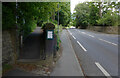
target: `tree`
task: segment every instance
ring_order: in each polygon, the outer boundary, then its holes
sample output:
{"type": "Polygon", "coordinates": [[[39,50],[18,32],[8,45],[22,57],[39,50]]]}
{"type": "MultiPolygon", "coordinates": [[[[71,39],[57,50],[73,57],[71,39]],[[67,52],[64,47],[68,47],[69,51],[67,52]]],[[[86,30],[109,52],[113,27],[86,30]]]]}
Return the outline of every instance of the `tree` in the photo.
{"type": "Polygon", "coordinates": [[[98,21],[97,19],[97,23],[100,25],[111,26],[118,26],[119,22],[118,23],[119,17],[118,19],[119,13],[119,3],[115,2],[110,2],[108,3],[106,2],[102,4],[104,5],[102,9],[103,10],[103,14],[102,19],[101,17],[98,21]]]}
{"type": "Polygon", "coordinates": [[[82,28],[86,28],[88,24],[89,18],[88,20],[89,16],[89,9],[90,11],[88,3],[82,3],[78,4],[75,8],[76,13],[75,14],[76,18],[75,19],[76,23],[76,27],[80,26],[82,28]]]}
{"type": "Polygon", "coordinates": [[[3,3],[3,18],[2,16],[3,22],[3,29],[5,29],[16,28],[16,16],[17,18],[17,28],[18,30],[20,35],[21,33],[25,36],[26,36],[33,31],[36,27],[38,22],[41,21],[45,21],[49,20],[51,16],[51,12],[53,9],[53,7],[56,12],[57,8],[58,7],[56,7],[58,3],[46,2],[41,2],[37,3],[33,2],[21,2],[17,3],[17,9],[16,7],[16,3],[12,3],[13,2],[9,3],[3,3]],[[6,22],[7,20],[7,24],[6,22]]]}
{"type": "Polygon", "coordinates": [[[16,8],[15,9],[16,4],[14,3],[9,3],[5,2],[7,3],[2,3],[3,7],[2,5],[2,28],[3,30],[8,29],[15,28],[15,26],[16,16],[15,18],[16,10],[15,12],[16,8]],[[6,24],[6,22],[7,22],[7,23],[6,24]]]}
{"type": "MultiPolygon", "coordinates": [[[[67,24],[69,24],[71,16],[70,9],[70,3],[68,2],[60,2],[59,5],[60,6],[59,13],[59,24],[64,25],[62,26],[67,26],[67,24]]],[[[58,21],[58,12],[56,12],[56,16],[55,20],[58,21]]]]}
{"type": "Polygon", "coordinates": [[[99,3],[94,2],[90,2],[89,5],[90,10],[89,19],[89,24],[93,26],[97,25],[97,21],[95,20],[98,20],[101,16],[102,18],[101,10],[100,8],[100,11],[98,7],[102,4],[100,3],[101,4],[97,5],[99,3]]]}
{"type": "Polygon", "coordinates": [[[64,25],[65,26],[69,23],[70,17],[70,3],[68,2],[63,2],[59,3],[60,4],[60,8],[58,8],[58,2],[19,2],[18,1],[17,6],[16,8],[16,3],[10,2],[12,3],[3,3],[3,29],[17,28],[17,29],[19,32],[19,34],[23,34],[25,38],[28,34],[29,34],[35,29],[37,25],[42,26],[42,23],[45,22],[52,22],[50,21],[54,22],[58,21],[57,18],[58,9],[60,12],[60,24],[64,25]],[[16,22],[16,17],[17,19],[17,25],[16,22]],[[7,24],[6,22],[7,20],[7,24]]]}
{"type": "Polygon", "coordinates": [[[119,21],[118,15],[119,16],[120,16],[119,12],[120,4],[119,2],[90,2],[86,3],[82,3],[78,4],[75,8],[76,13],[72,14],[75,15],[75,20],[74,20],[76,23],[77,28],[79,26],[83,28],[86,28],[88,24],[92,26],[99,26],[97,25],[101,26],[105,26],[103,25],[108,26],[116,26],[120,25],[118,21],[119,21]]]}

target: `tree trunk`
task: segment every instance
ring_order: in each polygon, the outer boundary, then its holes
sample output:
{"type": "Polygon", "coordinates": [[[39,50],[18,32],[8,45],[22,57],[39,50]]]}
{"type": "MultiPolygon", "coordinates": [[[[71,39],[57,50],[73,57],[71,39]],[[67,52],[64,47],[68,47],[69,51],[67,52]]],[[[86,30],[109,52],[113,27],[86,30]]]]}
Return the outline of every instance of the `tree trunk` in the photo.
{"type": "Polygon", "coordinates": [[[101,19],[102,16],[102,2],[100,2],[98,3],[99,7],[99,15],[101,19]]]}
{"type": "Polygon", "coordinates": [[[56,20],[55,19],[55,11],[52,11],[51,16],[52,21],[56,20]]]}

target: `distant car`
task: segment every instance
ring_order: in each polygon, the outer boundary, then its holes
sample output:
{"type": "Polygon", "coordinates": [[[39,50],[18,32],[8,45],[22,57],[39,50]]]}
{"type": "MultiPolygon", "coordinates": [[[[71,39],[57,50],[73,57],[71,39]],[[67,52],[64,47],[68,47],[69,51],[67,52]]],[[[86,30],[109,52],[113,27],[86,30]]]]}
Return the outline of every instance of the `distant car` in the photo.
{"type": "Polygon", "coordinates": [[[77,27],[71,26],[70,28],[73,29],[77,27]]]}

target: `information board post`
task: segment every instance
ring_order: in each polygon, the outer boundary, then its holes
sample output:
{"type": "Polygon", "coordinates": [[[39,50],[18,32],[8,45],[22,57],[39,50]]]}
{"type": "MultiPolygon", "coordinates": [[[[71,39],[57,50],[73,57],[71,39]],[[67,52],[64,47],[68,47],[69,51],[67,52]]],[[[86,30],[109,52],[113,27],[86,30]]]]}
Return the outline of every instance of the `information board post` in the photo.
{"type": "Polygon", "coordinates": [[[54,40],[58,40],[54,38],[57,38],[55,34],[54,33],[55,25],[51,23],[47,23],[43,26],[45,26],[44,29],[45,37],[44,35],[45,39],[45,45],[44,43],[45,47],[44,46],[45,59],[46,59],[54,55],[55,55],[55,51],[56,47],[55,49],[56,45],[54,44],[58,42],[54,40]]]}

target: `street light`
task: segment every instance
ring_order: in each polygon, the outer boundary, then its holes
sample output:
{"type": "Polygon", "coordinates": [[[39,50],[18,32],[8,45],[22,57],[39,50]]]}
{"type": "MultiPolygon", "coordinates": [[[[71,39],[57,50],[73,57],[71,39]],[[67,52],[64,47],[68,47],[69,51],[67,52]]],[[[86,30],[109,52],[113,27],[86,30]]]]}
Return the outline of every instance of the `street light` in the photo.
{"type": "Polygon", "coordinates": [[[59,34],[59,1],[58,3],[58,36],[59,34]]]}

